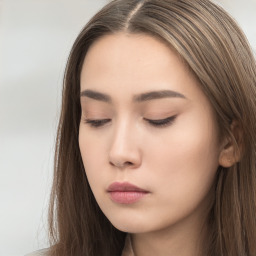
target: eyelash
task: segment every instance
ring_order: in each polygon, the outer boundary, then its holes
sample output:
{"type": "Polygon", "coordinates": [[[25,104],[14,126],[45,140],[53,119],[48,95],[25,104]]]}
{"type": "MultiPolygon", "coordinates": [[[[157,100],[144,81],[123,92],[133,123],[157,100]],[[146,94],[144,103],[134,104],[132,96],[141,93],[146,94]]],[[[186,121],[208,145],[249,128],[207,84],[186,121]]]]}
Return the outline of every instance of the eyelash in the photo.
{"type": "MultiPolygon", "coordinates": [[[[164,127],[170,125],[175,121],[176,117],[177,116],[172,116],[165,119],[153,120],[144,118],[144,120],[148,122],[151,125],[157,127],[164,127]]],[[[84,122],[92,127],[96,128],[101,127],[106,124],[110,121],[112,120],[110,119],[85,119],[84,122]]]]}
{"type": "Polygon", "coordinates": [[[144,118],[144,120],[146,120],[150,125],[158,127],[162,127],[170,125],[173,123],[176,117],[177,116],[173,116],[169,117],[165,119],[153,120],[144,118]]]}

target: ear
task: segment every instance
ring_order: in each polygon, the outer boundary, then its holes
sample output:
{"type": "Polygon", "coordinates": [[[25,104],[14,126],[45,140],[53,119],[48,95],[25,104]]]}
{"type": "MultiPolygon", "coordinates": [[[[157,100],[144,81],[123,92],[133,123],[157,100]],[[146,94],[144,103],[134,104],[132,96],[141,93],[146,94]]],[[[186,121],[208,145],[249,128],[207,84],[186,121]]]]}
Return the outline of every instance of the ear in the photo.
{"type": "Polygon", "coordinates": [[[238,122],[236,121],[232,121],[230,128],[231,132],[231,136],[225,138],[223,142],[221,147],[221,151],[219,157],[219,165],[226,168],[230,167],[236,163],[240,161],[241,157],[242,147],[242,130],[238,122]]]}

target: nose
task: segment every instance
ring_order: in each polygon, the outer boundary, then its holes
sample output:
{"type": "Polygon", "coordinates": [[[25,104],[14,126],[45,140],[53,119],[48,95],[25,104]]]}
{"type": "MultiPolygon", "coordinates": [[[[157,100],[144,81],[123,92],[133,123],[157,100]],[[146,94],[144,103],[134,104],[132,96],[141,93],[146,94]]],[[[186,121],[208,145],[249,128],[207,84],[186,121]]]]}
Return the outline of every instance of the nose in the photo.
{"type": "Polygon", "coordinates": [[[113,133],[112,139],[110,144],[109,155],[109,162],[111,165],[116,167],[120,169],[133,168],[138,168],[141,164],[141,151],[139,145],[139,139],[138,137],[139,135],[136,129],[132,129],[128,124],[123,123],[116,128],[113,133]]]}

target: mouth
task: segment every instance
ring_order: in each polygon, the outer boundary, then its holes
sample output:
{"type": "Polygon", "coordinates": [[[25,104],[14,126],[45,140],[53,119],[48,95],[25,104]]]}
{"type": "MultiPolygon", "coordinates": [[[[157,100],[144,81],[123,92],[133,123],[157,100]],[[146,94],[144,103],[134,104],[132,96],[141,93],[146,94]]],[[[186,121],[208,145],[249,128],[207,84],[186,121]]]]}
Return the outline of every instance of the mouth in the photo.
{"type": "Polygon", "coordinates": [[[107,191],[112,201],[119,204],[131,204],[136,202],[142,199],[147,195],[149,194],[149,191],[147,191],[134,185],[127,182],[121,183],[117,182],[113,182],[108,188],[107,191]]]}

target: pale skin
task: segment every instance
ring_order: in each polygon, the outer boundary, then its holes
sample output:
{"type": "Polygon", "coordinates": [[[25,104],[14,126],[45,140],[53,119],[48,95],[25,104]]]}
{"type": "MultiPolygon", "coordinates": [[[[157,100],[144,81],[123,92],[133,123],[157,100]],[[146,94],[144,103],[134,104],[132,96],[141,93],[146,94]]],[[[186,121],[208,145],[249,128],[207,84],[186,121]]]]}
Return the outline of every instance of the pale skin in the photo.
{"type": "Polygon", "coordinates": [[[166,44],[148,35],[134,35],[121,33],[102,37],[91,46],[85,58],[81,74],[81,104],[82,112],[79,135],[79,145],[87,177],[97,202],[105,215],[117,229],[131,234],[133,248],[136,256],[185,256],[200,255],[203,246],[201,241],[207,234],[207,228],[203,227],[213,196],[212,190],[218,166],[222,165],[226,167],[232,164],[230,156],[231,147],[227,146],[226,142],[219,139],[217,123],[214,112],[207,98],[203,93],[197,80],[177,55],[166,44]],[[122,182],[129,182],[150,192],[146,197],[135,203],[127,205],[115,203],[111,200],[107,191],[108,186],[115,181],[122,182]],[[160,97],[157,93],[145,99],[145,93],[158,91],[169,91],[160,97]],[[154,123],[150,120],[161,120],[154,123]],[[166,123],[160,126],[156,124],[166,123]]]}

